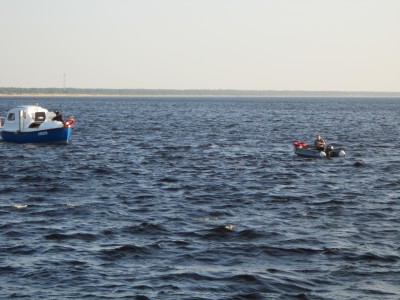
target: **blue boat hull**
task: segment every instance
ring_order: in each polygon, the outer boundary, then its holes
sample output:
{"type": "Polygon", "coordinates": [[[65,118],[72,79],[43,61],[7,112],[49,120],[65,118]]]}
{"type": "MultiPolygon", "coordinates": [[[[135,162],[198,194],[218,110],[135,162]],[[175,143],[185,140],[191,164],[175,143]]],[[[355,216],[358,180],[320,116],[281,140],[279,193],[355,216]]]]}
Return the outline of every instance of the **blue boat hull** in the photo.
{"type": "Polygon", "coordinates": [[[68,128],[59,128],[43,130],[30,132],[16,132],[2,131],[1,136],[3,140],[8,142],[23,143],[56,143],[67,144],[71,136],[72,128],[66,127],[68,128]]]}

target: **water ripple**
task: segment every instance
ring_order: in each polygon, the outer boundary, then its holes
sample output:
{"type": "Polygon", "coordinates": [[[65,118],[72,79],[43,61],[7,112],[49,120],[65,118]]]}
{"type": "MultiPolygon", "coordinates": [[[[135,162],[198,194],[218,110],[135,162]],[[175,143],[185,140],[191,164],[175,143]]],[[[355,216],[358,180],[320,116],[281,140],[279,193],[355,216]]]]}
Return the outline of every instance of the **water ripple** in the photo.
{"type": "MultiPolygon", "coordinates": [[[[65,115],[75,115],[77,121],[70,145],[23,145],[0,142],[2,167],[0,193],[0,265],[1,295],[5,298],[52,299],[367,299],[398,299],[400,295],[399,240],[400,184],[398,149],[400,99],[316,98],[150,98],[44,98],[39,101],[43,106],[62,110],[65,115]],[[347,156],[342,159],[315,160],[294,156],[292,140],[304,140],[310,143],[317,132],[337,147],[346,148],[347,156]]],[[[3,114],[12,107],[33,102],[27,98],[2,98],[0,104],[3,114]]]]}

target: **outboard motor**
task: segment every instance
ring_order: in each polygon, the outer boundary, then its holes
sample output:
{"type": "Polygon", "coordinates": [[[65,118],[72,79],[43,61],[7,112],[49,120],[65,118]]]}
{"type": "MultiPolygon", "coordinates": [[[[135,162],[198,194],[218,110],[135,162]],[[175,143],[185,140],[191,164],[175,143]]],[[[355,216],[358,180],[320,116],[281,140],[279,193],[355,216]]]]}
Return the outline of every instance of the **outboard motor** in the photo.
{"type": "Polygon", "coordinates": [[[330,157],[331,152],[335,149],[334,148],[332,145],[327,145],[325,152],[326,152],[327,157],[330,157]]]}

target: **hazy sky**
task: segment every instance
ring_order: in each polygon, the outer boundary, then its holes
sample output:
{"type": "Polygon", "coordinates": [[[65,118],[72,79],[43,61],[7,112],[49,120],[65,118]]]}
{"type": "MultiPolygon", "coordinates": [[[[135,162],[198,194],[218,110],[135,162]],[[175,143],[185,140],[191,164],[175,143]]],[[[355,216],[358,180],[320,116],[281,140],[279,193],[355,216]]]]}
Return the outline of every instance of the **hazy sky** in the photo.
{"type": "Polygon", "coordinates": [[[85,88],[208,89],[285,90],[400,91],[400,0],[0,0],[0,87],[63,87],[65,73],[67,87],[85,88]]]}

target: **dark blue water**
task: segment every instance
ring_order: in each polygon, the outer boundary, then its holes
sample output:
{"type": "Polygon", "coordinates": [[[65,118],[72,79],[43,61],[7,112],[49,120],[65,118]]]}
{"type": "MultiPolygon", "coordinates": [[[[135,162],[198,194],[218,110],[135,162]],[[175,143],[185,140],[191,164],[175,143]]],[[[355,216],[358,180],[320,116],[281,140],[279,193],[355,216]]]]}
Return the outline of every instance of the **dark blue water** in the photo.
{"type": "MultiPolygon", "coordinates": [[[[0,142],[0,294],[1,298],[52,299],[369,299],[400,299],[400,99],[313,98],[40,98],[39,104],[50,109],[60,109],[65,117],[75,116],[76,124],[70,145],[23,145],[0,142]],[[292,140],[312,141],[318,132],[331,144],[346,148],[347,157],[321,160],[302,158],[293,155],[292,140]]],[[[29,98],[0,98],[1,116],[17,104],[31,104],[36,102],[29,98]]]]}

